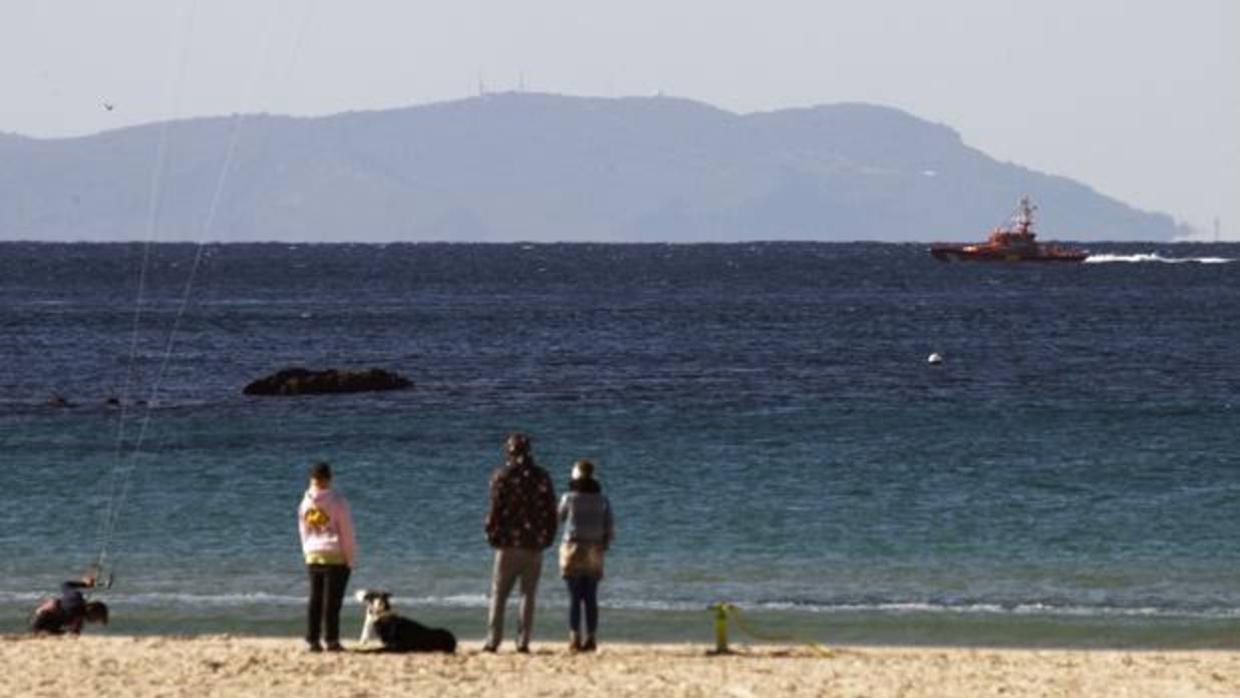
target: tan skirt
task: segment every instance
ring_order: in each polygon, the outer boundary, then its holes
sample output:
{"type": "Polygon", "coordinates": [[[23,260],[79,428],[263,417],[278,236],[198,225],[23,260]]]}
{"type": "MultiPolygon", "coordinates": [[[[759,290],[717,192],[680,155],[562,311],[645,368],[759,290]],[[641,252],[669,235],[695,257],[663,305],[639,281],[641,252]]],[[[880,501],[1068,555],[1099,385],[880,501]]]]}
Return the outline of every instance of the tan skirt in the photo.
{"type": "Polygon", "coordinates": [[[604,556],[605,548],[599,543],[569,542],[562,543],[559,549],[559,562],[562,577],[585,576],[595,577],[601,579],[604,571],[604,556]]]}

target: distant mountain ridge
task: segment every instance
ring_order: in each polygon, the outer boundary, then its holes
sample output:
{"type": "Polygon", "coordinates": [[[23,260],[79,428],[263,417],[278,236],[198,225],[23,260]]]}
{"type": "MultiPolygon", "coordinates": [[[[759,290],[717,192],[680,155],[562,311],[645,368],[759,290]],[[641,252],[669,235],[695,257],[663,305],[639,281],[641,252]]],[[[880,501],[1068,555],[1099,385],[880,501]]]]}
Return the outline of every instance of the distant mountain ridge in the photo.
{"type": "MultiPolygon", "coordinates": [[[[691,100],[664,97],[592,98],[529,93],[504,93],[414,107],[307,118],[262,115],[190,119],[168,124],[165,166],[156,213],[158,240],[293,241],[604,241],[862,240],[917,241],[978,239],[1007,216],[1021,195],[1030,194],[1041,207],[1037,229],[1043,238],[1073,240],[1170,240],[1179,232],[1170,215],[1140,211],[1074,181],[997,161],[964,143],[955,131],[891,108],[860,104],[838,104],[739,115],[691,100]],[[212,203],[234,128],[238,134],[235,154],[213,213],[212,203]]],[[[143,240],[151,213],[152,180],[163,124],[147,124],[78,138],[45,140],[0,133],[0,240],[143,240]]]]}

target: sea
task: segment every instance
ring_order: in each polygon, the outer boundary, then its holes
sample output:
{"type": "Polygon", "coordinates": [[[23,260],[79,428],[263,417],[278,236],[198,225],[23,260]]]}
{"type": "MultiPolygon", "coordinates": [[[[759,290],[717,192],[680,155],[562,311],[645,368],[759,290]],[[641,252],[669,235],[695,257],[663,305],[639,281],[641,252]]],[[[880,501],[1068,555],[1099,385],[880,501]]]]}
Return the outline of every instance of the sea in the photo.
{"type": "MultiPolygon", "coordinates": [[[[908,645],[1240,648],[1240,262],[1240,244],[1100,244],[1084,264],[944,264],[908,244],[64,244],[7,242],[0,252],[0,632],[20,633],[37,602],[100,560],[113,622],[90,633],[301,635],[307,585],[296,532],[296,511],[312,461],[328,460],[354,512],[361,553],[349,587],[389,589],[398,611],[472,642],[483,637],[492,557],[482,531],[489,478],[508,432],[530,434],[536,458],[563,491],[574,459],[591,458],[615,512],[617,533],[601,588],[601,640],[714,643],[712,604],[735,604],[732,642],[908,645]],[[246,383],[287,367],[391,370],[415,382],[410,390],[346,395],[254,397],[241,394],[246,383]]],[[[560,642],[566,637],[566,591],[548,550],[539,591],[535,639],[560,642]]],[[[350,599],[342,616],[347,637],[360,630],[362,609],[350,599]]]]}

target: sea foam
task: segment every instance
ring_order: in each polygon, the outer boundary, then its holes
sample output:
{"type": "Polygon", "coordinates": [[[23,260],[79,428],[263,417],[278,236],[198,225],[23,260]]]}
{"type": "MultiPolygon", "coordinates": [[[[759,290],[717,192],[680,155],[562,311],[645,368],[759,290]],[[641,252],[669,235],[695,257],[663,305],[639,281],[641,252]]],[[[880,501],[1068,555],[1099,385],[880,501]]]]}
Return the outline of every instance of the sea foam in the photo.
{"type": "Polygon", "coordinates": [[[1091,254],[1085,259],[1085,263],[1114,263],[1118,262],[1133,263],[1151,262],[1156,263],[1179,264],[1187,263],[1214,264],[1230,263],[1235,260],[1230,258],[1214,257],[1188,257],[1182,258],[1164,257],[1156,253],[1142,253],[1129,255],[1111,254],[1091,254]]]}

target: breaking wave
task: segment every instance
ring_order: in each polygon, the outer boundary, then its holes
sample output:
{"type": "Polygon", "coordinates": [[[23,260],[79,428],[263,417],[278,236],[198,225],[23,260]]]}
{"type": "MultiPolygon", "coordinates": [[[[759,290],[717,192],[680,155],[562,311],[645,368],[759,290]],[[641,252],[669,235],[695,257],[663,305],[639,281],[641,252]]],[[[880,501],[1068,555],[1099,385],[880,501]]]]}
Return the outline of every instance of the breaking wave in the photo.
{"type": "MultiPolygon", "coordinates": [[[[786,600],[766,600],[738,604],[744,610],[820,614],[964,614],[1091,618],[1192,618],[1202,620],[1240,619],[1240,608],[1223,605],[1187,607],[1140,605],[1134,606],[1048,603],[1032,600],[1022,603],[879,601],[869,603],[786,600]]],[[[261,606],[276,607],[298,607],[305,604],[305,595],[258,591],[249,593],[204,594],[180,593],[157,593],[109,594],[105,597],[109,603],[133,607],[155,607],[178,606],[187,609],[217,609],[261,606]]],[[[601,606],[616,610],[659,612],[686,612],[705,611],[706,603],[697,601],[625,598],[601,599],[601,606]]],[[[489,603],[486,594],[461,594],[442,596],[396,596],[392,602],[399,607],[430,607],[464,609],[485,609],[489,603]]],[[[50,595],[30,592],[0,591],[0,604],[28,605],[50,595]]],[[[360,605],[350,592],[344,602],[350,606],[360,605]]],[[[553,598],[549,604],[555,608],[562,604],[553,598]]]]}

